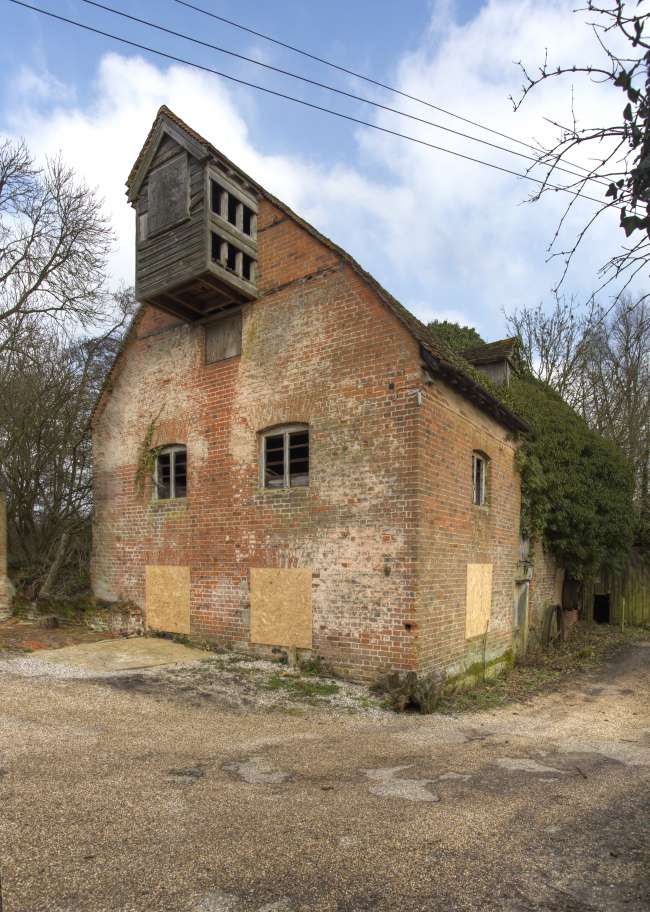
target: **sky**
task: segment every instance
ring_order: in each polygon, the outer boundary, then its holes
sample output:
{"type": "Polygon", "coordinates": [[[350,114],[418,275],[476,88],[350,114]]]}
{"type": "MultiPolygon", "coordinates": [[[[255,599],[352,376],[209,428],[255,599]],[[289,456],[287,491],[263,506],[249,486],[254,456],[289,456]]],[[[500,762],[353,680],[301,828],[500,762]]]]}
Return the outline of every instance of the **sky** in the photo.
{"type": "MultiPolygon", "coordinates": [[[[505,334],[504,312],[550,300],[564,267],[563,256],[549,257],[549,245],[570,196],[552,192],[533,204],[528,199],[534,184],[473,162],[331,116],[43,16],[5,0],[0,0],[0,136],[23,137],[38,160],[59,153],[102,198],[117,236],[109,267],[113,284],[132,284],[134,276],[134,215],[125,198],[125,180],[160,105],[164,103],[269,190],[350,253],[421,320],[449,319],[472,325],[489,341],[505,334]]],[[[509,95],[517,96],[522,82],[517,60],[534,69],[548,52],[551,63],[594,61],[598,52],[593,34],[568,0],[346,0],[319,3],[291,0],[265,4],[248,0],[190,0],[198,6],[525,142],[547,141],[556,136],[546,117],[566,124],[573,109],[585,127],[620,114],[620,91],[577,80],[548,82],[515,114],[509,95]]],[[[189,61],[518,172],[531,164],[520,157],[321,89],[119,17],[80,0],[26,0],[36,6],[189,61]]],[[[105,0],[106,5],[268,64],[289,70],[452,129],[501,144],[497,137],[433,109],[367,83],[182,6],[177,0],[105,0]]],[[[621,245],[621,232],[613,215],[597,221],[571,265],[561,290],[584,302],[599,284],[598,269],[621,245]]],[[[577,200],[554,250],[561,251],[597,208],[594,202],[577,200]]],[[[607,306],[612,292],[603,292],[600,301],[607,306]]],[[[593,186],[594,196],[600,200],[602,187],[593,186]]]]}

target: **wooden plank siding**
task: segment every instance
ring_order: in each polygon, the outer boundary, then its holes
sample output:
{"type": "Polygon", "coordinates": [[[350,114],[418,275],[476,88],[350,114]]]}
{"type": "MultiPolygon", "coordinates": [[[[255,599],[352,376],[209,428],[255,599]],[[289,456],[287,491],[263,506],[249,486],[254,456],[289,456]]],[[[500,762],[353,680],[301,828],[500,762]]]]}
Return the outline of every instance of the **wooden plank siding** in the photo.
{"type": "MultiPolygon", "coordinates": [[[[204,170],[200,163],[190,157],[189,167],[190,173],[190,217],[184,222],[145,240],[138,240],[136,247],[136,293],[139,299],[143,299],[163,288],[169,288],[205,271],[207,264],[205,236],[205,189],[204,170]]],[[[153,160],[156,166],[164,163],[180,151],[180,146],[166,136],[153,160]]],[[[139,219],[147,214],[147,180],[144,184],[138,200],[137,212],[139,219]]]]}
{"type": "Polygon", "coordinates": [[[610,595],[610,623],[619,624],[624,620],[625,624],[634,625],[650,625],[650,565],[642,559],[640,555],[634,554],[623,571],[619,573],[602,573],[600,579],[585,584],[583,594],[583,619],[593,620],[594,595],[610,595]]]}

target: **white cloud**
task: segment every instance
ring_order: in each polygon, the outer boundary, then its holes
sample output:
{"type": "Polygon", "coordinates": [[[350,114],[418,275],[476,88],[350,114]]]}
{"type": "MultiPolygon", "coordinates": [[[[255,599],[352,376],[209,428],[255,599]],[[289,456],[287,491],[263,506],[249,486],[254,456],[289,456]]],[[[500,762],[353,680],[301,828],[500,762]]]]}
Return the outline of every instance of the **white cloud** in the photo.
{"type": "MultiPolygon", "coordinates": [[[[235,99],[229,87],[209,76],[180,66],[161,67],[143,59],[114,53],[102,57],[88,103],[79,104],[73,89],[63,86],[46,72],[21,71],[15,81],[12,108],[4,114],[10,131],[24,136],[38,155],[59,152],[103,195],[119,239],[111,264],[116,279],[133,280],[133,214],[124,197],[124,182],[159,106],[164,102],[269,189],[347,249],[423,319],[449,314],[476,325],[492,339],[504,329],[500,310],[544,298],[558,276],[561,264],[545,265],[545,251],[562,208],[558,193],[534,205],[521,205],[530,190],[524,181],[370,130],[358,129],[356,159],[345,164],[314,161],[314,154],[270,155],[252,142],[243,113],[254,114],[255,101],[235,99]]],[[[538,64],[549,46],[558,62],[592,58],[594,38],[562,0],[490,0],[471,21],[455,25],[453,0],[442,0],[432,8],[431,23],[418,48],[402,58],[398,69],[399,89],[430,100],[520,138],[547,138],[552,134],[543,117],[551,112],[559,121],[570,116],[570,92],[567,83],[547,84],[516,116],[508,99],[521,82],[513,60],[538,64]]],[[[383,112],[377,123],[519,171],[526,162],[383,112]]],[[[597,226],[569,276],[566,289],[587,292],[595,285],[595,272],[620,239],[614,222],[597,226]]],[[[575,106],[588,123],[620,111],[618,94],[576,79],[575,106]]],[[[500,142],[437,112],[394,96],[388,102],[434,121],[500,142]]],[[[569,239],[593,207],[582,201],[566,225],[569,239]]],[[[287,108],[286,117],[300,116],[300,111],[287,108]]]]}

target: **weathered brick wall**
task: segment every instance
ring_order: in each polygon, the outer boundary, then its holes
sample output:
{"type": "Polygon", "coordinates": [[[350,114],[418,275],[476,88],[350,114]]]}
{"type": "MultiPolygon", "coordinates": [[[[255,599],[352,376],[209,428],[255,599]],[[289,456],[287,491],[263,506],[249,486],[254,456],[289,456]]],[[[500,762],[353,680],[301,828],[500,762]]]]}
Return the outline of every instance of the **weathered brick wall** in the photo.
{"type": "Polygon", "coordinates": [[[445,669],[453,674],[483,657],[484,637],[466,638],[467,564],[492,565],[492,600],[486,655],[491,660],[511,646],[520,500],[513,445],[505,429],[440,382],[425,385],[417,343],[346,263],[265,200],[258,216],[259,300],[244,307],[242,356],[205,365],[202,330],[150,309],[145,312],[122,357],[97,416],[94,429],[95,503],[93,582],[96,596],[144,605],[145,566],[161,564],[191,567],[190,624],[192,633],[248,648],[250,612],[249,568],[305,567],[313,572],[312,594],[314,649],[341,672],[367,679],[387,668],[445,669]],[[309,489],[266,490],[259,485],[260,432],[277,424],[306,423],[310,427],[311,469],[309,489]],[[150,481],[141,494],[133,488],[139,452],[152,420],[157,424],[153,445],[183,443],[188,449],[188,498],[181,501],[152,501],[150,481]],[[472,505],[472,451],[489,455],[488,506],[472,505]]]}
{"type": "Polygon", "coordinates": [[[10,589],[7,572],[7,539],[6,516],[6,498],[4,492],[0,491],[0,617],[8,612],[10,607],[10,589]]]}
{"type": "Polygon", "coordinates": [[[518,556],[520,501],[520,481],[515,465],[515,446],[502,426],[440,382],[425,387],[419,418],[418,522],[420,530],[417,553],[418,579],[418,642],[422,668],[447,669],[452,676],[484,658],[485,639],[483,635],[466,640],[467,564],[492,564],[492,596],[485,657],[490,662],[510,649],[512,641],[514,582],[518,556]],[[487,505],[474,506],[472,496],[472,456],[475,449],[489,456],[487,480],[487,505]]]}
{"type": "Polygon", "coordinates": [[[417,403],[411,389],[421,381],[418,345],[350,268],[272,205],[262,201],[258,218],[259,285],[263,298],[244,307],[242,356],[205,366],[202,327],[185,325],[150,310],[126,349],[95,422],[94,449],[96,479],[93,578],[95,594],[104,599],[128,599],[143,605],[146,564],[174,564],[191,566],[191,632],[216,636],[233,644],[248,644],[250,567],[307,567],[313,570],[314,649],[340,670],[357,677],[373,677],[381,667],[414,668],[415,576],[416,537],[414,499],[417,403]],[[309,423],[311,447],[310,488],[269,491],[259,487],[259,432],[275,424],[309,423]],[[151,421],[159,417],[154,444],[184,443],[188,451],[188,496],[185,501],[153,502],[149,485],[141,496],[133,489],[139,450],[151,421]]]}
{"type": "Polygon", "coordinates": [[[552,554],[544,549],[541,543],[537,542],[532,549],[531,559],[533,567],[529,593],[529,631],[533,640],[541,635],[544,619],[545,609],[551,606],[562,604],[562,593],[565,573],[552,554]]]}

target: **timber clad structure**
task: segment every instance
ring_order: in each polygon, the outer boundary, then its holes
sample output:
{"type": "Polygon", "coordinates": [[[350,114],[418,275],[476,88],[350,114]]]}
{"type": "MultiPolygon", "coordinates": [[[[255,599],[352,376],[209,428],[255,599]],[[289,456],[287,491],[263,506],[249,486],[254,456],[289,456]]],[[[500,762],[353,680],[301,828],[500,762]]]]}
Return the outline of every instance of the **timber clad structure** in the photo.
{"type": "Polygon", "coordinates": [[[522,577],[519,534],[520,486],[515,464],[516,436],[526,427],[484,384],[469,362],[443,349],[430,333],[351,258],[260,187],[167,109],[162,107],[128,181],[129,196],[138,216],[136,284],[142,304],[94,413],[95,504],[93,583],[95,594],[105,600],[130,600],[143,607],[148,628],[215,638],[238,648],[262,650],[295,648],[315,652],[339,672],[367,680],[388,669],[442,670],[459,675],[479,659],[498,662],[513,647],[516,581],[522,577]]]}

